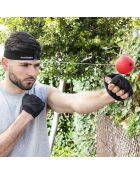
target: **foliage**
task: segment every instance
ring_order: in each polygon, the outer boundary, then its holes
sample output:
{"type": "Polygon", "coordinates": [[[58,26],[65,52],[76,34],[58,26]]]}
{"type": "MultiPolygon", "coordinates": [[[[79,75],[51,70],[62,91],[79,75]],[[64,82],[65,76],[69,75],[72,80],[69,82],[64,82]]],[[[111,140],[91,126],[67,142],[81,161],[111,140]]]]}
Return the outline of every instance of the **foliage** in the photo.
{"type": "Polygon", "coordinates": [[[96,132],[95,134],[96,128],[96,124],[95,115],[93,113],[86,115],[79,115],[75,113],[74,116],[74,122],[73,124],[75,132],[73,132],[73,136],[72,136],[75,146],[74,150],[73,151],[73,156],[82,156],[80,157],[89,156],[95,156],[96,152],[95,146],[96,142],[96,132]]]}
{"type": "Polygon", "coordinates": [[[55,142],[54,147],[52,154],[52,156],[73,156],[73,150],[75,147],[74,142],[72,138],[72,136],[74,129],[72,123],[73,125],[73,121],[74,117],[70,114],[61,114],[59,117],[59,122],[60,124],[58,126],[57,134],[55,138],[55,142]]]}
{"type": "Polygon", "coordinates": [[[132,98],[123,102],[117,102],[110,105],[109,107],[101,109],[98,113],[99,114],[101,114],[103,112],[111,116],[112,120],[117,124],[119,124],[123,126],[126,132],[129,136],[133,136],[138,135],[140,134],[140,124],[139,120],[140,112],[140,80],[138,76],[140,61],[140,47],[139,32],[137,24],[131,31],[131,32],[123,37],[123,41],[119,43],[121,49],[123,54],[127,54],[134,58],[135,63],[135,67],[131,74],[127,75],[126,76],[128,80],[132,83],[134,94],[132,98]]]}
{"type": "MultiPolygon", "coordinates": [[[[99,64],[114,63],[115,61],[122,52],[129,54],[135,58],[136,64],[138,67],[140,63],[139,54],[139,39],[133,37],[132,32],[134,28],[137,32],[139,29],[139,18],[97,18],[90,18],[86,17],[82,18],[77,17],[65,18],[54,18],[50,17],[42,18],[20,17],[22,18],[0,18],[0,23],[9,29],[5,31],[1,31],[0,36],[0,42],[3,43],[5,37],[7,37],[8,33],[12,31],[25,31],[29,32],[39,40],[42,46],[42,64],[39,78],[40,82],[53,85],[57,87],[60,79],[65,79],[67,85],[65,92],[78,92],[81,90],[96,90],[103,87],[103,79],[104,74],[114,71],[114,67],[98,66],[94,66],[87,64],[75,64],[80,62],[93,64],[94,63],[99,64]]],[[[95,153],[96,134],[95,130],[96,126],[96,116],[103,113],[110,115],[116,124],[121,124],[127,120],[128,133],[134,135],[139,133],[139,105],[140,89],[139,80],[137,77],[137,69],[135,69],[131,75],[128,75],[128,79],[133,83],[134,93],[135,91],[134,97],[124,102],[116,102],[108,106],[93,114],[93,113],[86,115],[80,115],[74,114],[72,115],[64,114],[60,116],[59,124],[52,156],[94,156],[96,152],[95,153]],[[133,116],[135,112],[135,116],[133,116]]],[[[48,123],[49,131],[51,125],[51,121],[53,114],[49,112],[48,123]]]]}
{"type": "Polygon", "coordinates": [[[125,45],[125,49],[123,49],[126,53],[132,56],[135,61],[135,67],[132,73],[128,77],[132,84],[133,84],[133,88],[134,92],[133,98],[128,101],[125,102],[123,107],[125,118],[126,116],[125,120],[127,120],[127,127],[126,131],[130,136],[139,135],[140,131],[140,124],[139,120],[140,112],[140,80],[138,76],[140,61],[140,40],[139,38],[140,34],[138,29],[136,25],[136,28],[134,32],[133,30],[133,36],[132,34],[128,36],[127,35],[126,41],[128,41],[122,44],[125,45]],[[136,34],[135,32],[137,32],[137,36],[136,34]]]}

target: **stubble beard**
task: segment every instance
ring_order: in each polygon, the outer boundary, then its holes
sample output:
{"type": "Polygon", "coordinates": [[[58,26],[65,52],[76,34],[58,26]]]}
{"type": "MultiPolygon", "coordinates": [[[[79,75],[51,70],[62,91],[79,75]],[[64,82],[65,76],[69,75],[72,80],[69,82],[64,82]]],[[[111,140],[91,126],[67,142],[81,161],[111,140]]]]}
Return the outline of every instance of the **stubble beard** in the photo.
{"type": "Polygon", "coordinates": [[[9,73],[9,79],[14,85],[23,90],[30,90],[35,82],[35,80],[34,78],[33,77],[27,78],[30,79],[34,80],[33,82],[29,82],[25,84],[27,85],[24,85],[23,81],[25,80],[22,81],[19,79],[17,77],[14,73],[10,72],[9,73]]]}

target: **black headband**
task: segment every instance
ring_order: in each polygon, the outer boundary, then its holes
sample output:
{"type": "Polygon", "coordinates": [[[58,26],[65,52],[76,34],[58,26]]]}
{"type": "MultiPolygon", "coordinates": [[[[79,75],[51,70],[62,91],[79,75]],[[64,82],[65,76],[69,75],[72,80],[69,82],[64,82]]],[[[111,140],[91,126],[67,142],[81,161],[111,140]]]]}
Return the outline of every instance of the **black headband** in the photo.
{"type": "Polygon", "coordinates": [[[38,51],[34,51],[34,53],[30,52],[25,52],[13,51],[7,50],[5,49],[4,53],[4,57],[8,58],[6,59],[20,60],[32,60],[36,59],[39,60],[40,58],[40,52],[38,51]]]}

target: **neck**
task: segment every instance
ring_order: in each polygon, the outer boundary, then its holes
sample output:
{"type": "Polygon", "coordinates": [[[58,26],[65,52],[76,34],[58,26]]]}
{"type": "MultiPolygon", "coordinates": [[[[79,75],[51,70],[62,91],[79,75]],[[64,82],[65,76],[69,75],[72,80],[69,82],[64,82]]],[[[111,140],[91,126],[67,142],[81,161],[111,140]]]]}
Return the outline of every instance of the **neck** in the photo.
{"type": "Polygon", "coordinates": [[[25,90],[20,89],[20,88],[13,84],[10,80],[6,79],[5,78],[3,82],[2,80],[2,85],[4,88],[6,90],[11,93],[15,94],[19,94],[24,92],[25,90]]]}

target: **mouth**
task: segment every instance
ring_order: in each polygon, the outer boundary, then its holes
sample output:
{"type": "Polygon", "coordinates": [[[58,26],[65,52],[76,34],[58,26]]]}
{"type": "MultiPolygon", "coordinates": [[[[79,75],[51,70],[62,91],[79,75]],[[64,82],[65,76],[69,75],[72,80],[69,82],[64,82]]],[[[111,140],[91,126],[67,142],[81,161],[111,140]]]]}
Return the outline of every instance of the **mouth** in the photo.
{"type": "Polygon", "coordinates": [[[26,79],[23,81],[28,82],[34,82],[36,80],[34,79],[26,79]]]}
{"type": "Polygon", "coordinates": [[[32,79],[27,79],[24,81],[35,81],[32,79]]]}

